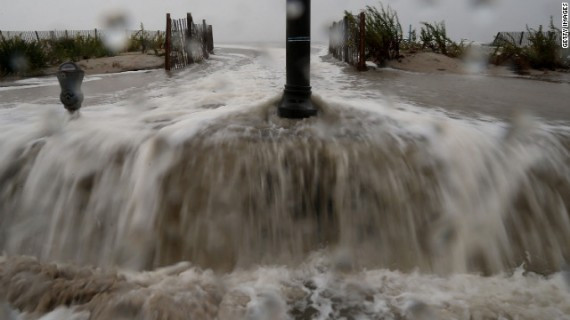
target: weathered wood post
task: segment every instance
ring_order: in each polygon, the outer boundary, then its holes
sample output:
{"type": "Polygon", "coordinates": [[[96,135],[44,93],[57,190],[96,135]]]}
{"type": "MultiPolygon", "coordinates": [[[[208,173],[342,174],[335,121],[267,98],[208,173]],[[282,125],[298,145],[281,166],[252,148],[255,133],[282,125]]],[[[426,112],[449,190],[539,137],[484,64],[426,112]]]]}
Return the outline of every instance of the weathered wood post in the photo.
{"type": "Polygon", "coordinates": [[[338,59],[342,61],[342,43],[343,39],[341,39],[341,24],[340,22],[336,22],[335,27],[336,37],[335,56],[338,59]]]}
{"type": "Polygon", "coordinates": [[[329,28],[329,54],[333,54],[334,57],[333,51],[334,49],[333,37],[334,27],[334,21],[329,28]]]}
{"type": "Polygon", "coordinates": [[[334,23],[333,21],[333,23],[329,28],[329,53],[332,53],[333,43],[332,44],[333,40],[334,23]]]}
{"type": "Polygon", "coordinates": [[[97,28],[94,29],[95,39],[98,40],[98,32],[97,28]]]}
{"type": "Polygon", "coordinates": [[[339,57],[338,52],[340,43],[339,41],[339,37],[338,22],[336,21],[334,22],[333,23],[333,53],[334,57],[338,59],[339,57]]]}
{"type": "Polygon", "coordinates": [[[40,42],[40,38],[38,32],[36,31],[34,31],[36,36],[37,41],[40,42]]]}
{"type": "Polygon", "coordinates": [[[365,38],[366,37],[365,30],[366,25],[365,18],[365,13],[361,11],[360,15],[359,38],[359,55],[358,68],[357,66],[358,71],[365,71],[367,70],[365,58],[365,47],[366,43],[365,38]]]}
{"type": "Polygon", "coordinates": [[[193,22],[193,18],[191,13],[187,13],[187,17],[186,22],[187,20],[187,25],[186,42],[185,49],[187,53],[187,62],[188,64],[192,64],[194,62],[192,54],[192,42],[193,22]]]}
{"type": "Polygon", "coordinates": [[[170,13],[167,13],[166,20],[166,29],[165,50],[165,69],[168,71],[172,70],[171,69],[171,52],[172,38],[171,40],[172,34],[172,27],[171,22],[170,13]]]}
{"type": "Polygon", "coordinates": [[[213,31],[213,26],[211,25],[209,25],[208,28],[208,39],[209,49],[209,53],[213,53],[214,51],[213,31]]]}
{"type": "Polygon", "coordinates": [[[349,45],[348,47],[349,41],[349,23],[348,18],[346,15],[343,20],[343,27],[344,31],[343,36],[343,61],[347,62],[348,64],[349,60],[349,45]]]}
{"type": "Polygon", "coordinates": [[[202,41],[203,55],[204,59],[208,59],[209,58],[208,47],[207,27],[206,21],[207,20],[203,19],[202,28],[202,41]]]}

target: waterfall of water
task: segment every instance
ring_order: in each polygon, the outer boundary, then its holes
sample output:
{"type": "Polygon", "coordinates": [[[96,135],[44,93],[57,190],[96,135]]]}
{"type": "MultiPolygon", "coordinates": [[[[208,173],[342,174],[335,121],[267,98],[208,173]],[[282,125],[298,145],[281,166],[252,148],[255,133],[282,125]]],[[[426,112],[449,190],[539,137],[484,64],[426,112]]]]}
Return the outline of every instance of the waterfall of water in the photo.
{"type": "MultiPolygon", "coordinates": [[[[15,319],[22,312],[46,319],[184,319],[190,315],[203,319],[287,319],[368,318],[376,316],[382,319],[490,319],[502,314],[511,319],[563,318],[569,314],[568,291],[564,286],[564,268],[570,257],[570,203],[569,138],[566,131],[553,130],[537,121],[520,121],[509,125],[404,111],[381,112],[373,99],[348,105],[337,99],[314,97],[314,104],[320,107],[319,116],[297,122],[277,117],[278,96],[248,108],[223,107],[214,96],[192,111],[171,110],[164,114],[150,107],[143,121],[131,121],[132,114],[115,106],[69,121],[55,110],[29,119],[29,123],[9,127],[0,138],[0,251],[5,254],[0,259],[0,299],[19,311],[0,305],[1,319],[15,319]],[[100,267],[73,267],[65,264],[100,267]]],[[[202,89],[211,92],[210,83],[205,78],[202,89]]]]}

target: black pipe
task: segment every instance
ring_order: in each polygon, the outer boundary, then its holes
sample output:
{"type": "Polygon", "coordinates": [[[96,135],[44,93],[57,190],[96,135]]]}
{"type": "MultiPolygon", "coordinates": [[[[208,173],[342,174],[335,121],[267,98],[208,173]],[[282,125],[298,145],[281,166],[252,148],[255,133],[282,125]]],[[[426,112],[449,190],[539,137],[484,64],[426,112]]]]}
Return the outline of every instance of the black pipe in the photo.
{"type": "Polygon", "coordinates": [[[286,83],[283,97],[278,107],[278,113],[280,117],[289,118],[305,118],[313,116],[317,114],[317,110],[314,106],[311,101],[310,71],[311,19],[311,0],[287,0],[286,54],[286,83]]]}

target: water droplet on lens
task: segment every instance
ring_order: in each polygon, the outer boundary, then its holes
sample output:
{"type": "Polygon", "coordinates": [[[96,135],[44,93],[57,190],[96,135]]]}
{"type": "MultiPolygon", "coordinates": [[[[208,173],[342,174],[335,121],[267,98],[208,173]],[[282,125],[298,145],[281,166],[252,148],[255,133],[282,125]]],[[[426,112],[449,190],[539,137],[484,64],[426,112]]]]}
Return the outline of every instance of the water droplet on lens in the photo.
{"type": "Polygon", "coordinates": [[[203,59],[203,51],[201,42],[198,41],[194,39],[193,39],[188,43],[187,48],[187,49],[191,56],[194,61],[198,61],[203,59]]]}
{"type": "Polygon", "coordinates": [[[28,70],[29,66],[29,62],[26,56],[22,54],[17,54],[13,55],[10,61],[10,65],[13,71],[14,69],[15,73],[25,72],[28,70]]]}
{"type": "Polygon", "coordinates": [[[300,17],[304,12],[305,9],[303,3],[300,2],[302,1],[294,0],[292,1],[288,1],[287,4],[287,13],[288,17],[295,19],[300,17]]]}
{"type": "Polygon", "coordinates": [[[407,309],[407,313],[410,319],[419,320],[433,320],[437,319],[437,318],[432,308],[423,302],[415,300],[410,302],[407,309]]]}
{"type": "Polygon", "coordinates": [[[487,68],[488,54],[485,53],[483,49],[480,45],[471,45],[466,51],[464,56],[465,64],[465,72],[472,74],[480,74],[484,73],[487,68]]]}
{"type": "Polygon", "coordinates": [[[129,36],[128,33],[128,19],[126,15],[122,13],[118,12],[113,13],[108,15],[104,18],[104,27],[105,31],[102,37],[104,44],[109,50],[113,52],[117,52],[121,51],[125,49],[127,45],[129,36]]]}

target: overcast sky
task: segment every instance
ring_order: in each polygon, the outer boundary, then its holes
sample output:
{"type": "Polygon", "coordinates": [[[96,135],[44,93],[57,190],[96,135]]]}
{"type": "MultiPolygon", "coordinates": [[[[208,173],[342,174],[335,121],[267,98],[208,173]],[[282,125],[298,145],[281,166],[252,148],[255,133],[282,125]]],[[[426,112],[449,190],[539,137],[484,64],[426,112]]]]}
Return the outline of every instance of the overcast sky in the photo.
{"type": "MultiPolygon", "coordinates": [[[[142,22],[146,29],[164,30],[165,13],[170,12],[173,17],[185,17],[185,12],[192,12],[195,19],[205,19],[214,26],[214,36],[217,41],[280,41],[284,39],[285,27],[285,0],[97,0],[0,0],[0,30],[38,30],[103,28],[106,15],[118,12],[127,13],[130,23],[130,27],[134,29],[142,22]]],[[[555,23],[560,28],[561,1],[557,0],[384,0],[383,4],[388,4],[397,11],[405,34],[410,23],[417,27],[420,21],[434,21],[445,20],[449,34],[454,41],[464,38],[476,41],[491,41],[496,31],[511,31],[524,30],[526,23],[533,28],[541,24],[548,26],[550,16],[554,16],[555,23]],[[475,2],[488,3],[488,5],[474,5],[475,2]]],[[[326,28],[332,21],[341,19],[344,10],[356,12],[368,5],[379,5],[377,0],[312,0],[313,40],[327,40],[326,28]]]]}

